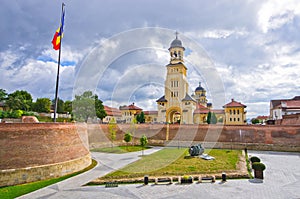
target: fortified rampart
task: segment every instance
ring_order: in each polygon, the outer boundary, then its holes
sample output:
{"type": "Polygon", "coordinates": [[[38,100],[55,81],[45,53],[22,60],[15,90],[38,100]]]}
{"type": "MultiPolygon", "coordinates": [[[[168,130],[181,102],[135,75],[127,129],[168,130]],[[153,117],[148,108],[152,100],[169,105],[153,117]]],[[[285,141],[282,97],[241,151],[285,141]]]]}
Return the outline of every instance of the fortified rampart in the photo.
{"type": "MultiPolygon", "coordinates": [[[[129,124],[118,124],[117,138],[114,142],[115,145],[122,145],[126,144],[123,140],[125,132],[131,132],[135,137],[134,142],[138,144],[139,142],[139,138],[144,134],[147,136],[150,144],[164,145],[181,147],[184,146],[189,146],[194,143],[204,143],[205,147],[222,148],[232,148],[260,150],[291,151],[300,151],[300,125],[291,126],[291,125],[241,125],[232,126],[212,125],[179,125],[147,124],[141,124],[133,126],[129,124]]],[[[101,124],[103,125],[89,125],[88,129],[90,148],[102,147],[111,145],[110,136],[108,125],[101,124]]]]}
{"type": "Polygon", "coordinates": [[[88,147],[88,138],[85,124],[81,125],[56,123],[0,123],[0,187],[5,186],[18,184],[62,176],[68,174],[84,169],[91,164],[91,159],[88,147]]]}

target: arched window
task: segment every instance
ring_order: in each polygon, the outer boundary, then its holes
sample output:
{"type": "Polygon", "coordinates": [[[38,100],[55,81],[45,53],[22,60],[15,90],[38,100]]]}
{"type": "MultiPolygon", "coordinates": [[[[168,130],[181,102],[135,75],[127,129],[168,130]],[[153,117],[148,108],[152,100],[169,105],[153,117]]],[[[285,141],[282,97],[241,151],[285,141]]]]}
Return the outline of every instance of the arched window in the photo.
{"type": "Polygon", "coordinates": [[[237,110],[237,114],[240,114],[240,112],[241,111],[237,110]]]}
{"type": "Polygon", "coordinates": [[[236,112],[237,111],[233,110],[233,114],[236,114],[236,112]]]}

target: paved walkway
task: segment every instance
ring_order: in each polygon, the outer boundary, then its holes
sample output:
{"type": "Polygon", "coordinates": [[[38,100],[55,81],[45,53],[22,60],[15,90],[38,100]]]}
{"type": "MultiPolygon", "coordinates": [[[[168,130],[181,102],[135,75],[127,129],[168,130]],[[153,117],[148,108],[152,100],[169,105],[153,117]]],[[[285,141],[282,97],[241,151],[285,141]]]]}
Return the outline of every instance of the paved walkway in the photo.
{"type": "MultiPolygon", "coordinates": [[[[214,184],[208,183],[185,185],[151,185],[144,186],[139,184],[125,185],[121,185],[115,188],[106,188],[103,186],[88,186],[82,187],[82,185],[97,177],[104,175],[115,169],[119,168],[136,160],[139,159],[140,152],[119,155],[115,154],[92,153],[93,158],[101,163],[92,170],[85,173],[26,195],[20,198],[98,198],[185,198],[245,198],[268,198],[273,199],[280,198],[300,198],[300,153],[267,152],[249,151],[249,155],[254,155],[260,157],[262,161],[267,167],[264,173],[265,177],[264,181],[254,180],[228,180],[225,184],[218,181],[214,184]]],[[[159,147],[144,151],[148,154],[159,150],[159,147]]]]}

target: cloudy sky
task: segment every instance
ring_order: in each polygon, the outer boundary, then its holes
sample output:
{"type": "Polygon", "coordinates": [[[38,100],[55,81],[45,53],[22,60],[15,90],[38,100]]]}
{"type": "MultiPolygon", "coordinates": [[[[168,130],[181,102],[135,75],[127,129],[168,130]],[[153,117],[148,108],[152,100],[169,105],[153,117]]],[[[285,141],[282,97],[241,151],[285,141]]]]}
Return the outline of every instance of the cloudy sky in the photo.
{"type": "MultiPolygon", "coordinates": [[[[191,94],[201,81],[203,87],[207,88],[209,101],[213,102],[215,108],[220,108],[232,98],[247,105],[247,117],[251,118],[256,116],[269,114],[269,103],[270,99],[291,98],[300,94],[300,4],[298,0],[231,0],[209,1],[189,0],[185,1],[137,0],[91,0],[84,4],[80,0],[66,1],[65,31],[63,41],[59,96],[65,100],[72,99],[75,93],[88,89],[98,94],[100,99],[106,104],[116,107],[133,102],[145,110],[156,110],[156,100],[164,94],[165,65],[169,62],[168,48],[175,35],[176,29],[186,49],[185,55],[191,94]],[[218,101],[222,96],[224,100],[218,101]]],[[[58,51],[53,50],[51,41],[60,21],[61,1],[28,0],[24,1],[10,0],[2,0],[0,10],[0,35],[0,87],[10,93],[16,90],[25,90],[31,93],[34,99],[42,97],[54,98],[58,51]]]]}

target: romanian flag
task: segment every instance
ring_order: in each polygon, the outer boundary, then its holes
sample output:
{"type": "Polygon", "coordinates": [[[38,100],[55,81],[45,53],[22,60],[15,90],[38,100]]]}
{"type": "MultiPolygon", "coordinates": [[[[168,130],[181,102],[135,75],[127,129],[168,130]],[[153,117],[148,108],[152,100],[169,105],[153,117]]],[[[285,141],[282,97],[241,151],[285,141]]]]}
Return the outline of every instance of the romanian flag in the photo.
{"type": "Polygon", "coordinates": [[[58,50],[60,49],[61,39],[63,37],[63,33],[64,19],[65,11],[63,10],[62,14],[60,27],[57,29],[55,33],[52,41],[53,47],[53,49],[58,50]]]}

